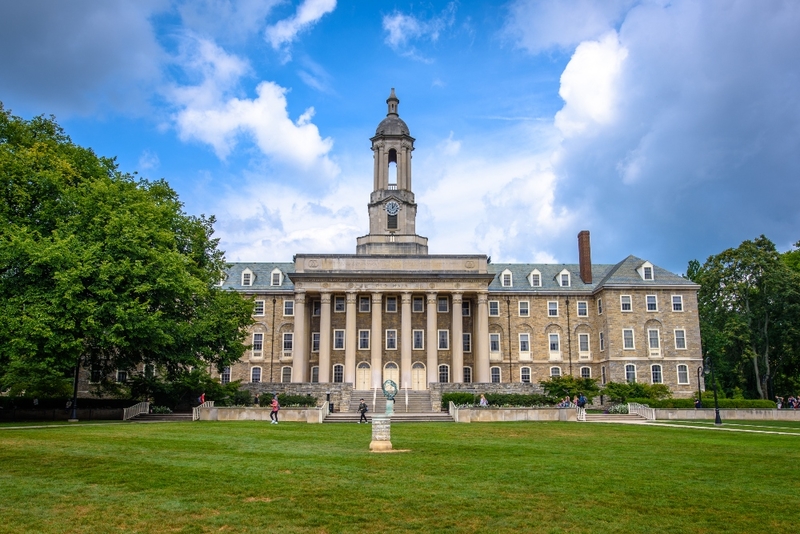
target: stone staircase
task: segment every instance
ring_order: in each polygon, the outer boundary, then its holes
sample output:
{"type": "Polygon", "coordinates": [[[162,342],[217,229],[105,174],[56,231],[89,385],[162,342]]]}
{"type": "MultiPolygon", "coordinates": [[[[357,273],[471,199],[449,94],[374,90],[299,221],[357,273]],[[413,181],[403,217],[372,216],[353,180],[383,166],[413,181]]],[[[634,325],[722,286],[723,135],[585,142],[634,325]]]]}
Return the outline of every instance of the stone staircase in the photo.
{"type": "Polygon", "coordinates": [[[182,413],[160,414],[151,414],[147,413],[138,415],[130,420],[134,422],[192,422],[192,413],[182,413]]]}
{"type": "MultiPolygon", "coordinates": [[[[430,392],[408,390],[407,395],[408,400],[406,404],[406,391],[402,390],[395,398],[394,412],[391,418],[392,422],[428,422],[432,421],[447,422],[453,422],[452,416],[446,412],[432,410],[430,392]]],[[[350,405],[343,411],[328,414],[324,420],[325,423],[355,423],[359,421],[360,415],[357,410],[362,397],[369,408],[366,419],[371,420],[373,415],[381,415],[385,413],[386,400],[380,392],[375,398],[375,403],[373,407],[373,390],[361,391],[353,390],[350,405]]]]}
{"type": "Polygon", "coordinates": [[[614,423],[637,424],[648,422],[645,417],[635,414],[610,414],[586,413],[586,422],[601,423],[614,423]]]}

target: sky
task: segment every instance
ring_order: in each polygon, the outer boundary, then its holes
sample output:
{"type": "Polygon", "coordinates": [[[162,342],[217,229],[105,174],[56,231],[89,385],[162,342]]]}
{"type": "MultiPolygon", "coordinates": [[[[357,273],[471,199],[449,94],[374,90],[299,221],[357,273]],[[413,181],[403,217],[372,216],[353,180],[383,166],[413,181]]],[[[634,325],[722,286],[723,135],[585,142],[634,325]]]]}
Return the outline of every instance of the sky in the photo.
{"type": "Polygon", "coordinates": [[[594,263],[616,263],[632,254],[680,274],[688,264],[763,234],[787,251],[800,237],[800,2],[790,0],[653,0],[473,1],[199,0],[28,0],[0,3],[0,103],[22,118],[52,114],[76,143],[117,159],[120,169],[148,179],[165,178],[178,193],[188,214],[216,216],[215,232],[229,261],[290,261],[296,253],[355,253],[356,238],[369,232],[367,211],[373,168],[369,139],[384,116],[391,87],[400,99],[399,112],[416,140],[412,166],[418,234],[428,237],[430,254],[487,254],[495,262],[577,263],[577,233],[590,230],[594,263]]]}

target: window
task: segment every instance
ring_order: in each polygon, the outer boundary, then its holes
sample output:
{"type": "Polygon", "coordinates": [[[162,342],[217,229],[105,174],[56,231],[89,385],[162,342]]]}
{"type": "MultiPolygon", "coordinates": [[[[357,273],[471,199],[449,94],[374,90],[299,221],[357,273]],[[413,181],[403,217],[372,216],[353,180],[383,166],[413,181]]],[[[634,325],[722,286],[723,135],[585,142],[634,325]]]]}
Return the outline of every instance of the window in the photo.
{"type": "Polygon", "coordinates": [[[502,273],[501,278],[501,283],[502,287],[511,287],[512,285],[512,275],[510,271],[507,270],[502,273]]]}
{"type": "Polygon", "coordinates": [[[674,331],[675,343],[675,348],[681,350],[686,349],[686,344],[685,331],[680,329],[674,331]]]}
{"type": "Polygon", "coordinates": [[[588,315],[588,303],[585,301],[578,301],[577,304],[577,315],[580,317],[587,317],[588,315]]]}
{"type": "Polygon", "coordinates": [[[293,333],[283,333],[283,352],[291,352],[293,349],[293,333]]]}
{"type": "Polygon", "coordinates": [[[359,296],[359,312],[364,313],[369,313],[371,308],[370,307],[370,296],[359,296]]]}
{"type": "Polygon", "coordinates": [[[263,316],[265,313],[265,301],[261,300],[256,300],[254,304],[254,315],[259,316],[263,316]]]}
{"type": "Polygon", "coordinates": [[[606,370],[605,366],[602,366],[601,369],[601,381],[602,385],[605,385],[607,381],[606,374],[606,370]]]}
{"type": "Polygon", "coordinates": [[[126,383],[128,375],[127,371],[123,370],[117,370],[116,377],[116,381],[119,383],[126,383]]]}
{"type": "Polygon", "coordinates": [[[416,313],[420,313],[424,311],[424,301],[423,297],[413,297],[412,302],[412,312],[416,313]]]}
{"type": "Polygon", "coordinates": [[[501,371],[500,367],[494,366],[490,368],[491,378],[491,382],[494,383],[500,383],[501,381],[501,371]]]}
{"type": "Polygon", "coordinates": [[[471,333],[463,333],[463,352],[471,352],[471,333]]]}
{"type": "Polygon", "coordinates": [[[631,329],[623,329],[623,349],[635,349],[634,340],[634,331],[631,329]]]}
{"type": "Polygon", "coordinates": [[[438,350],[445,350],[449,349],[449,330],[438,330],[438,350]]]}
{"type": "Polygon", "coordinates": [[[102,378],[102,372],[100,368],[93,365],[90,371],[90,382],[95,383],[100,382],[102,378]]]}
{"type": "Polygon", "coordinates": [[[569,287],[570,285],[570,275],[567,273],[561,273],[560,276],[560,286],[563,287],[569,287]]]}
{"type": "Polygon", "coordinates": [[[530,279],[529,277],[531,287],[541,287],[541,274],[537,271],[533,271],[530,275],[530,279]]]}
{"type": "Polygon", "coordinates": [[[621,307],[621,311],[625,312],[629,312],[632,311],[631,296],[629,295],[621,295],[620,298],[621,307]]]}
{"type": "Polygon", "coordinates": [[[682,296],[680,295],[673,295],[672,298],[672,308],[674,312],[682,312],[683,310],[683,305],[682,296]]]}
{"type": "Polygon", "coordinates": [[[222,372],[220,376],[220,380],[222,384],[227,384],[230,382],[231,378],[231,368],[229,367],[225,367],[222,371],[222,372]]]}
{"type": "Polygon", "coordinates": [[[252,274],[253,273],[248,270],[247,270],[242,273],[241,282],[242,286],[251,286],[252,284],[252,274]]]}
{"type": "Polygon", "coordinates": [[[500,352],[500,333],[489,333],[490,343],[490,352],[500,352]]]}
{"type": "Polygon", "coordinates": [[[333,365],[333,383],[343,383],[344,366],[340,364],[333,365]]]}
{"type": "Polygon", "coordinates": [[[689,384],[688,366],[680,363],[677,367],[678,383],[681,384],[689,384]]]}
{"type": "Polygon", "coordinates": [[[518,312],[520,317],[529,317],[529,301],[520,301],[518,304],[518,312]]]}
{"type": "Polygon", "coordinates": [[[413,330],[412,333],[413,350],[424,350],[424,330],[413,330]]]}
{"type": "Polygon", "coordinates": [[[522,367],[520,370],[520,379],[522,383],[530,383],[531,381],[531,371],[530,367],[522,367]]]}
{"type": "Polygon", "coordinates": [[[261,381],[261,368],[259,367],[255,367],[251,369],[251,382],[254,383],[260,383],[261,381]]]}
{"type": "Polygon", "coordinates": [[[591,371],[590,367],[581,367],[580,372],[581,378],[586,379],[590,379],[591,377],[591,371]]]}
{"type": "Polygon", "coordinates": [[[579,352],[584,353],[589,353],[589,333],[582,333],[578,335],[579,345],[579,352]]]}
{"type": "Polygon", "coordinates": [[[438,297],[437,302],[437,312],[440,313],[447,313],[449,310],[448,302],[448,298],[446,297],[438,297]]]}
{"type": "Polygon", "coordinates": [[[333,332],[333,350],[344,350],[345,346],[345,330],[341,329],[335,329],[333,332]]]}
{"type": "Polygon", "coordinates": [[[318,383],[319,381],[319,367],[317,366],[312,366],[311,371],[311,382],[314,383],[318,383]]]}
{"type": "Polygon", "coordinates": [[[553,377],[560,377],[561,375],[561,368],[556,366],[555,366],[550,368],[550,376],[553,377]]]}
{"type": "Polygon", "coordinates": [[[558,302],[556,301],[548,301],[548,316],[551,317],[558,317],[558,302]]]}
{"type": "Polygon", "coordinates": [[[654,280],[654,270],[653,265],[649,262],[644,262],[641,266],[636,269],[641,278],[646,281],[650,281],[654,280]]]}
{"type": "Polygon", "coordinates": [[[397,216],[396,214],[394,215],[387,215],[387,228],[390,229],[397,229],[398,227],[398,223],[397,216]]]}
{"type": "Polygon", "coordinates": [[[464,378],[464,382],[466,383],[470,383],[472,382],[472,378],[471,367],[464,367],[463,370],[464,378]]]}
{"type": "Polygon", "coordinates": [[[284,308],[283,315],[286,316],[294,316],[294,301],[292,300],[285,300],[284,303],[284,308]]]}
{"type": "Polygon", "coordinates": [[[663,382],[662,375],[662,369],[661,365],[651,365],[652,384],[660,384],[663,382]]]}
{"type": "Polygon", "coordinates": [[[370,347],[370,330],[359,330],[359,350],[368,350],[370,347]]]}
{"type": "Polygon", "coordinates": [[[625,366],[626,380],[629,383],[636,383],[636,368],[634,364],[628,364],[625,366]]]}
{"type": "Polygon", "coordinates": [[[603,306],[602,299],[598,299],[597,302],[598,315],[602,315],[603,311],[603,306]]]}
{"type": "Polygon", "coordinates": [[[396,313],[397,311],[397,298],[395,297],[387,297],[386,300],[386,312],[391,313],[396,313]]]}
{"type": "Polygon", "coordinates": [[[281,382],[283,383],[287,383],[291,382],[292,376],[292,367],[290,366],[284,366],[281,370],[281,382]]]}
{"type": "Polygon", "coordinates": [[[345,312],[346,308],[346,302],[344,296],[334,296],[334,313],[340,313],[345,312]]]}
{"type": "Polygon", "coordinates": [[[281,286],[282,284],[282,273],[280,270],[276,269],[272,271],[271,276],[270,285],[273,286],[281,286]]]}
{"type": "Polygon", "coordinates": [[[655,329],[648,329],[648,345],[651,350],[656,350],[660,349],[659,334],[659,330],[655,329]]]}
{"type": "Polygon", "coordinates": [[[648,312],[653,312],[658,311],[657,302],[657,296],[655,295],[646,295],[646,308],[648,312]]]}
{"type": "Polygon", "coordinates": [[[462,302],[462,316],[467,317],[471,315],[471,304],[469,300],[465,300],[463,301],[462,302]]]}
{"type": "Polygon", "coordinates": [[[439,369],[439,382],[442,383],[448,383],[449,381],[449,368],[448,366],[443,364],[439,366],[438,371],[439,369]]]}
{"type": "Polygon", "coordinates": [[[386,337],[385,348],[388,350],[397,350],[397,331],[393,329],[388,329],[385,333],[386,337]]]}
{"type": "Polygon", "coordinates": [[[552,352],[558,352],[560,349],[560,335],[552,332],[549,336],[549,350],[552,352]]]}
{"type": "Polygon", "coordinates": [[[496,317],[500,315],[499,310],[499,301],[490,301],[488,302],[489,310],[489,316],[493,316],[496,317]]]}
{"type": "Polygon", "coordinates": [[[314,300],[312,303],[312,316],[320,316],[321,314],[321,301],[319,300],[314,300]]]}
{"type": "Polygon", "coordinates": [[[643,269],[643,275],[644,280],[653,280],[653,271],[652,267],[646,266],[643,269]]]}
{"type": "Polygon", "coordinates": [[[312,335],[311,351],[314,352],[319,352],[320,346],[320,333],[318,332],[313,332],[312,335]]]}
{"type": "Polygon", "coordinates": [[[262,351],[263,345],[263,333],[254,333],[253,336],[252,349],[253,353],[262,351]]]}
{"type": "Polygon", "coordinates": [[[604,351],[605,349],[605,345],[604,332],[600,332],[599,335],[599,345],[600,351],[604,351]]]}
{"type": "Polygon", "coordinates": [[[520,352],[525,353],[530,352],[530,341],[528,333],[520,333],[519,336],[520,352]]]}

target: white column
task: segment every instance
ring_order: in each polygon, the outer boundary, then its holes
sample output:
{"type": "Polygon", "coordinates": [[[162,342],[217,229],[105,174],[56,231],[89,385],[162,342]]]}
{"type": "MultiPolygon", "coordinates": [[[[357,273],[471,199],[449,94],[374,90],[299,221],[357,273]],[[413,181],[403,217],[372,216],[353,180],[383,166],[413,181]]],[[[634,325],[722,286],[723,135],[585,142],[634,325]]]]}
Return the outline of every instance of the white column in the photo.
{"type": "Polygon", "coordinates": [[[331,293],[321,293],[320,339],[319,356],[319,383],[330,383],[330,377],[331,335],[331,293]]]}
{"type": "Polygon", "coordinates": [[[437,293],[433,292],[427,294],[427,322],[426,335],[427,369],[428,383],[434,382],[438,382],[438,346],[437,323],[437,293]]]}
{"type": "Polygon", "coordinates": [[[478,297],[476,335],[476,358],[475,362],[476,368],[476,377],[475,381],[479,383],[491,383],[489,357],[489,334],[488,311],[488,293],[479,293],[478,297]]]}
{"type": "Polygon", "coordinates": [[[382,382],[382,349],[383,345],[382,324],[382,315],[383,311],[382,302],[382,295],[379,291],[372,294],[372,321],[370,338],[372,382],[371,387],[380,387],[382,382]]]}
{"type": "Polygon", "coordinates": [[[411,293],[403,293],[401,296],[401,333],[400,348],[401,350],[400,381],[399,387],[411,387],[412,343],[411,314],[411,293]]]}
{"type": "MultiPolygon", "coordinates": [[[[292,377],[292,382],[299,383],[306,382],[308,379],[307,372],[308,368],[307,363],[307,356],[306,343],[308,335],[306,330],[305,309],[305,291],[296,291],[294,297],[294,317],[293,340],[292,377]]],[[[281,335],[275,340],[279,344],[281,355],[283,350],[283,340],[281,335]]],[[[280,381],[280,371],[278,375],[280,381]]],[[[275,306],[280,305],[276,302],[275,306]]]]}
{"type": "Polygon", "coordinates": [[[452,381],[455,383],[463,383],[463,365],[464,361],[463,354],[463,324],[462,297],[462,293],[453,293],[452,298],[452,365],[452,381]]]}
{"type": "Polygon", "coordinates": [[[356,308],[357,296],[355,292],[348,292],[346,296],[347,301],[346,306],[346,321],[345,344],[345,365],[344,382],[355,385],[355,371],[356,349],[358,342],[356,328],[356,308]]]}

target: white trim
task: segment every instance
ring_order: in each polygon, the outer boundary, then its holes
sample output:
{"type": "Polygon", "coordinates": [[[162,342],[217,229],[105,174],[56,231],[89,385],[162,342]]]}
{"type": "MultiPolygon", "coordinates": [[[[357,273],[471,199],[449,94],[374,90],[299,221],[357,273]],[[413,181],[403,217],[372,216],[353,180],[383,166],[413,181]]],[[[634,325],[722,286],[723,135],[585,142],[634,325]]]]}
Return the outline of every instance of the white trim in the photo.
{"type": "Polygon", "coordinates": [[[281,383],[291,383],[292,379],[292,366],[282,366],[281,369],[281,383]],[[286,380],[287,376],[287,370],[288,372],[288,380],[286,380]]]}
{"type": "Polygon", "coordinates": [[[634,329],[630,328],[624,328],[622,330],[623,350],[635,350],[635,334],[634,329]],[[626,348],[625,337],[625,332],[630,332],[631,334],[630,339],[631,337],[631,346],[626,348]]]}
{"type": "Polygon", "coordinates": [[[655,279],[654,268],[653,264],[648,261],[643,262],[636,270],[642,280],[647,281],[654,281],[655,279]],[[647,276],[649,268],[649,279],[647,276]]]}
{"type": "Polygon", "coordinates": [[[271,271],[270,276],[270,287],[278,287],[283,285],[283,280],[284,274],[280,269],[276,267],[271,271]],[[276,273],[278,275],[277,284],[275,277],[276,273]]]}
{"type": "Polygon", "coordinates": [[[562,376],[562,371],[560,366],[551,366],[550,369],[550,377],[558,377],[562,376]],[[554,370],[557,370],[557,373],[553,373],[554,370]]]}
{"type": "Polygon", "coordinates": [[[602,298],[598,298],[597,301],[597,305],[598,315],[602,315],[603,313],[603,307],[602,298]]]}
{"type": "Polygon", "coordinates": [[[493,383],[502,383],[502,370],[500,366],[491,366],[490,369],[490,382],[493,383]],[[496,382],[494,379],[495,371],[497,372],[497,376],[498,380],[496,382]]]}
{"type": "Polygon", "coordinates": [[[504,269],[500,274],[500,281],[501,287],[513,287],[513,273],[508,269],[504,269]]]}
{"type": "Polygon", "coordinates": [[[283,302],[283,316],[287,317],[289,316],[293,317],[294,315],[294,300],[288,299],[284,299],[283,302]],[[287,306],[291,308],[289,313],[287,313],[287,306]]]}
{"type": "Polygon", "coordinates": [[[559,317],[558,302],[559,301],[547,301],[547,316],[550,317],[559,317]],[[553,307],[551,307],[551,303],[552,304],[556,305],[553,307]],[[554,311],[556,313],[551,313],[554,311]]]}
{"type": "Polygon", "coordinates": [[[686,338],[686,331],[682,327],[678,329],[674,329],[674,345],[676,350],[687,350],[687,346],[688,346],[686,338]],[[683,347],[678,347],[678,337],[677,333],[682,331],[683,347]]]}
{"type": "Polygon", "coordinates": [[[320,344],[321,334],[320,332],[312,332],[311,335],[311,352],[319,352],[320,348],[320,344]],[[315,338],[316,336],[316,340],[315,342],[315,338]],[[316,343],[316,347],[315,349],[315,345],[316,343]]]}
{"type": "Polygon", "coordinates": [[[371,329],[358,329],[358,350],[370,350],[371,336],[371,329]],[[366,347],[362,346],[362,340],[366,340],[366,347]],[[363,338],[361,334],[366,332],[366,338],[363,338]]]}
{"type": "Polygon", "coordinates": [[[256,316],[264,316],[265,314],[265,300],[255,300],[254,303],[254,310],[253,315],[256,316]],[[260,314],[259,311],[259,306],[260,308],[260,314]]]}
{"type": "Polygon", "coordinates": [[[437,378],[439,383],[449,383],[451,378],[449,370],[450,368],[451,367],[447,364],[439,364],[437,367],[437,378]],[[443,368],[447,375],[447,380],[443,382],[441,379],[442,372],[443,368]]]}
{"type": "Polygon", "coordinates": [[[371,309],[371,297],[362,295],[358,299],[358,313],[370,313],[371,309]],[[366,309],[361,305],[366,301],[366,309]]]}
{"type": "Polygon", "coordinates": [[[661,355],[660,330],[656,328],[647,328],[647,345],[650,357],[660,357],[661,355]],[[653,331],[656,335],[655,339],[657,346],[653,348],[652,343],[653,339],[651,335],[653,331]]]}
{"type": "Polygon", "coordinates": [[[471,333],[469,332],[463,332],[462,335],[464,340],[463,343],[463,352],[466,353],[471,353],[472,351],[472,344],[471,333]]]}
{"type": "Polygon", "coordinates": [[[501,352],[501,337],[500,333],[489,333],[489,352],[492,353],[497,353],[501,352]],[[497,349],[495,350],[492,349],[492,343],[493,337],[496,338],[497,344],[497,349]]]}
{"type": "Polygon", "coordinates": [[[397,313],[397,297],[395,296],[387,296],[386,298],[384,310],[387,313],[397,313]],[[389,310],[389,305],[390,301],[394,303],[394,310],[389,310]]]}
{"type": "Polygon", "coordinates": [[[437,296],[437,304],[436,306],[437,312],[442,314],[449,313],[450,309],[449,300],[447,296],[437,296]],[[443,310],[442,303],[444,303],[444,308],[443,310]]]}
{"type": "Polygon", "coordinates": [[[345,350],[346,340],[346,335],[344,329],[333,329],[333,337],[332,350],[345,350]],[[340,340],[341,342],[340,346],[337,346],[337,334],[341,334],[340,340]]]}
{"type": "Polygon", "coordinates": [[[415,296],[416,297],[412,297],[412,313],[423,313],[425,309],[425,300],[423,297],[415,296]],[[419,302],[421,304],[419,309],[415,309],[415,305],[419,302]]]}
{"type": "Polygon", "coordinates": [[[531,287],[542,287],[542,279],[541,272],[537,269],[533,269],[527,278],[529,283],[531,287]],[[535,278],[538,277],[538,280],[535,278]]]}
{"type": "Polygon", "coordinates": [[[526,300],[518,301],[518,317],[530,317],[530,301],[526,300]],[[524,310],[522,309],[524,304],[524,310]]]}
{"type": "Polygon", "coordinates": [[[437,332],[437,350],[450,350],[449,341],[449,329],[438,329],[437,332]],[[445,333],[445,337],[444,341],[446,342],[446,346],[442,347],[442,333],[445,333]]]}
{"type": "Polygon", "coordinates": [[[471,315],[471,301],[466,299],[462,301],[462,317],[470,317],[471,315]]]}
{"type": "Polygon", "coordinates": [[[587,378],[591,379],[592,375],[591,371],[591,367],[587,366],[581,366],[579,372],[580,378],[587,378]],[[586,377],[583,376],[583,371],[584,369],[588,370],[588,376],[586,377]]]}
{"type": "Polygon", "coordinates": [[[588,317],[588,301],[577,301],[576,306],[576,313],[578,317],[588,317]],[[585,313],[581,315],[581,304],[583,304],[585,313]]]}
{"type": "Polygon", "coordinates": [[[562,269],[557,275],[556,282],[559,287],[571,287],[571,272],[566,269],[562,269]],[[566,275],[566,284],[564,284],[564,278],[566,275]]]}
{"type": "Polygon", "coordinates": [[[518,333],[519,351],[519,361],[531,361],[531,337],[529,333],[525,332],[518,333]],[[523,335],[525,339],[524,342],[527,346],[527,350],[524,350],[523,346],[523,335]]]}
{"type": "Polygon", "coordinates": [[[524,366],[520,367],[520,382],[523,383],[531,383],[532,375],[531,368],[528,366],[524,366]],[[524,371],[527,370],[528,375],[528,379],[526,382],[523,378],[523,371],[524,371]]]}
{"type": "Polygon", "coordinates": [[[632,296],[628,294],[629,295],[620,295],[620,311],[624,313],[630,313],[633,311],[632,300],[632,296]],[[625,303],[626,305],[625,299],[627,299],[627,304],[629,307],[629,309],[625,310],[625,303]]]}
{"type": "Polygon", "coordinates": [[[344,383],[344,365],[339,363],[335,363],[332,367],[331,379],[333,383],[344,383]],[[339,373],[341,380],[336,380],[337,368],[340,372],[339,373]]]}
{"type": "Polygon", "coordinates": [[[600,330],[599,335],[599,350],[602,352],[606,351],[605,350],[605,339],[604,332],[600,330]]]}
{"type": "Polygon", "coordinates": [[[629,383],[633,383],[638,382],[638,371],[636,365],[632,363],[627,363],[624,368],[625,376],[625,382],[629,383]],[[628,378],[628,367],[632,367],[633,369],[633,382],[629,381],[628,378]]]}
{"type": "Polygon", "coordinates": [[[384,346],[385,350],[397,350],[398,346],[397,339],[397,329],[385,329],[385,341],[384,346]],[[389,344],[390,339],[393,339],[394,343],[394,347],[390,347],[389,344]],[[390,337],[390,332],[394,334],[390,337]]]}
{"type": "Polygon", "coordinates": [[[490,300],[487,305],[488,313],[489,317],[499,317],[500,315],[500,310],[499,301],[497,300],[490,300]],[[497,313],[492,313],[492,310],[493,304],[496,308],[497,313]]]}
{"type": "Polygon", "coordinates": [[[425,329],[412,329],[412,350],[425,350],[425,329]],[[416,344],[417,339],[416,334],[419,333],[421,337],[419,338],[421,342],[419,348],[416,344]]]}
{"type": "Polygon", "coordinates": [[[250,383],[258,383],[262,382],[263,374],[262,370],[263,371],[261,366],[253,366],[250,370],[250,383]],[[256,370],[258,370],[259,374],[259,378],[256,382],[253,375],[256,370]]]}
{"type": "Polygon", "coordinates": [[[657,295],[651,294],[645,296],[646,310],[646,312],[658,312],[658,302],[657,295]],[[654,308],[655,309],[650,309],[650,300],[652,297],[654,308]]]}
{"type": "Polygon", "coordinates": [[[589,333],[578,333],[578,345],[579,359],[591,359],[590,337],[589,333]],[[586,342],[586,350],[582,350],[581,344],[584,337],[586,342]]]}
{"type": "Polygon", "coordinates": [[[332,308],[334,313],[346,313],[346,301],[345,296],[341,295],[334,295],[333,298],[332,308]]]}
{"type": "Polygon", "coordinates": [[[685,364],[679,364],[676,366],[677,380],[678,385],[686,385],[690,384],[689,367],[685,364]],[[684,382],[681,381],[681,367],[684,367],[686,371],[685,376],[686,374],[686,381],[684,382]]]}
{"type": "Polygon", "coordinates": [[[675,312],[680,313],[684,312],[685,308],[683,302],[683,296],[681,295],[672,295],[671,298],[671,303],[672,311],[675,312]],[[678,310],[675,309],[675,298],[679,299],[679,305],[680,309],[678,310]]]}
{"type": "Polygon", "coordinates": [[[651,384],[664,384],[663,368],[660,364],[651,364],[651,384]],[[657,382],[654,380],[655,376],[655,369],[658,368],[658,372],[661,379],[657,382]]]}
{"type": "Polygon", "coordinates": [[[255,275],[250,268],[245,268],[241,274],[241,285],[247,287],[252,286],[255,279],[255,275]]]}

